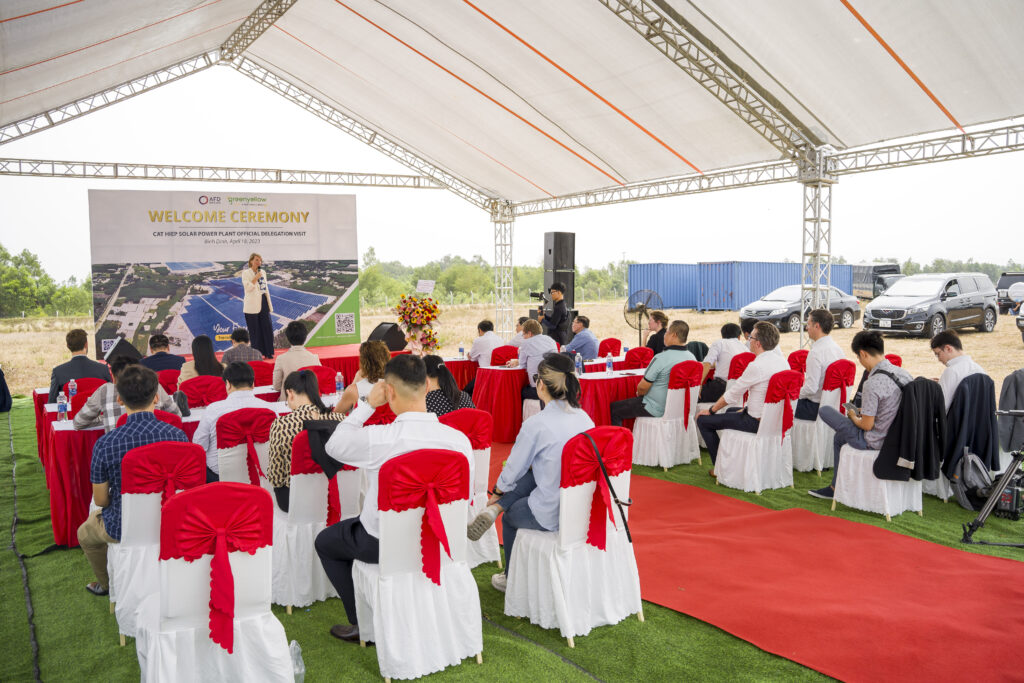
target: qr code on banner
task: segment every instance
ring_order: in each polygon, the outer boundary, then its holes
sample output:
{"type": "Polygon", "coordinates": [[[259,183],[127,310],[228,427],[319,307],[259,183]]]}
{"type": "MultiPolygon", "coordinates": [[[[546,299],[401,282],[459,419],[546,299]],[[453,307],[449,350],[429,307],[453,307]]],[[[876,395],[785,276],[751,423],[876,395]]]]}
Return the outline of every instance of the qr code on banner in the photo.
{"type": "Polygon", "coordinates": [[[108,352],[117,342],[119,340],[115,339],[103,339],[101,343],[101,349],[104,354],[108,352]]]}
{"type": "Polygon", "coordinates": [[[339,335],[346,334],[355,334],[355,313],[337,313],[335,316],[335,334],[339,335]]]}

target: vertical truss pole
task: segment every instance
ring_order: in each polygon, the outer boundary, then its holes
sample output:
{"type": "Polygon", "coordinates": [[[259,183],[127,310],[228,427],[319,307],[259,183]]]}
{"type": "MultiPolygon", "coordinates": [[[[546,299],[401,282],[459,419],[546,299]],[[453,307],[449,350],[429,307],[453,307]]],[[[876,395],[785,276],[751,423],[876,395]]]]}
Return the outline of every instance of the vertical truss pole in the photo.
{"type": "Polygon", "coordinates": [[[495,324],[497,334],[507,341],[513,336],[514,327],[513,320],[513,285],[512,252],[514,218],[513,207],[509,201],[494,201],[491,205],[491,219],[494,225],[495,324]]]}
{"type": "MultiPolygon", "coordinates": [[[[832,160],[826,148],[817,148],[809,162],[801,164],[799,178],[803,186],[802,272],[801,292],[802,296],[801,319],[806,321],[809,310],[828,307],[830,298],[831,270],[832,186],[836,180],[831,168],[832,160]]],[[[808,343],[803,325],[800,329],[800,347],[808,343]]]]}

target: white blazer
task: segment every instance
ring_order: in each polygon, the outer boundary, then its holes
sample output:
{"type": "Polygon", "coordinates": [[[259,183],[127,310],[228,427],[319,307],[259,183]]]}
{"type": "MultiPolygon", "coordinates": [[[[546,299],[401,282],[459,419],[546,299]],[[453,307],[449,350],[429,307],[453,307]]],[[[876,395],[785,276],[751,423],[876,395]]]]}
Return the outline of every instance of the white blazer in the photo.
{"type": "Polygon", "coordinates": [[[242,271],[241,276],[244,292],[243,309],[243,313],[250,314],[258,314],[261,310],[262,306],[261,295],[265,294],[267,297],[269,311],[273,311],[272,301],[268,290],[261,293],[258,282],[259,277],[263,277],[265,282],[265,272],[261,269],[257,275],[252,271],[251,267],[246,266],[242,271]]]}

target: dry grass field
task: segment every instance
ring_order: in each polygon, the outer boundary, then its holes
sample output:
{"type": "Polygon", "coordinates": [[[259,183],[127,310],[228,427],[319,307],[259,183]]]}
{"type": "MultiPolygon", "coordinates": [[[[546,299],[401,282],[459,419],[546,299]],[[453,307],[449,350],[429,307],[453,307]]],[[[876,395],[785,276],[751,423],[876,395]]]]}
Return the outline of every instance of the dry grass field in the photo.
{"type": "MultiPolygon", "coordinates": [[[[68,358],[63,339],[67,330],[76,327],[89,328],[91,321],[85,318],[0,319],[0,363],[13,393],[29,394],[30,389],[49,385],[50,368],[68,358]]],[[[1001,316],[994,333],[986,334],[971,330],[962,332],[965,349],[994,379],[998,390],[1005,375],[1024,366],[1024,344],[1011,316],[1001,316]]],[[[460,341],[468,346],[476,334],[476,325],[479,320],[494,317],[491,304],[445,306],[437,327],[442,344],[442,354],[456,354],[460,341]]],[[[599,338],[615,336],[631,347],[637,344],[637,332],[628,327],[623,317],[621,301],[579,302],[577,308],[591,319],[591,327],[599,338]]],[[[914,376],[938,377],[943,367],[934,359],[926,339],[887,337],[885,350],[903,356],[905,366],[914,376]]],[[[720,336],[719,329],[724,323],[738,320],[735,312],[702,313],[690,310],[667,311],[670,319],[685,319],[691,327],[690,339],[710,343],[720,336]]],[[[361,329],[364,340],[379,322],[394,320],[394,315],[385,309],[364,309],[361,314],[361,329]]],[[[851,338],[860,328],[859,320],[851,330],[834,330],[833,335],[842,348],[848,349],[851,338]]],[[[799,347],[799,335],[787,333],[782,335],[781,348],[787,354],[799,347]]],[[[525,315],[532,305],[522,302],[516,305],[517,315],[525,315]]]]}

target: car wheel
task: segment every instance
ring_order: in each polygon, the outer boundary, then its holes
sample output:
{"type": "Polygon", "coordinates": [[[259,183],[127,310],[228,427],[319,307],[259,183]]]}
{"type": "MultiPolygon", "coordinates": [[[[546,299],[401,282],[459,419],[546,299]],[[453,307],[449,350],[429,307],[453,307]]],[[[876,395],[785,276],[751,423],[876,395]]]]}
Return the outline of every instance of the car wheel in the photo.
{"type": "Polygon", "coordinates": [[[787,320],[786,329],[791,332],[799,332],[801,328],[801,322],[799,314],[793,313],[787,320]]]}
{"type": "Polygon", "coordinates": [[[848,309],[843,311],[840,317],[840,327],[845,329],[852,328],[854,321],[854,313],[848,309]]]}
{"type": "Polygon", "coordinates": [[[929,321],[928,326],[926,329],[928,336],[932,338],[938,334],[945,330],[945,320],[942,314],[935,314],[929,321]]]}
{"type": "Polygon", "coordinates": [[[987,307],[984,312],[983,323],[976,328],[980,331],[988,333],[993,332],[996,325],[996,314],[994,310],[987,307]]]}

